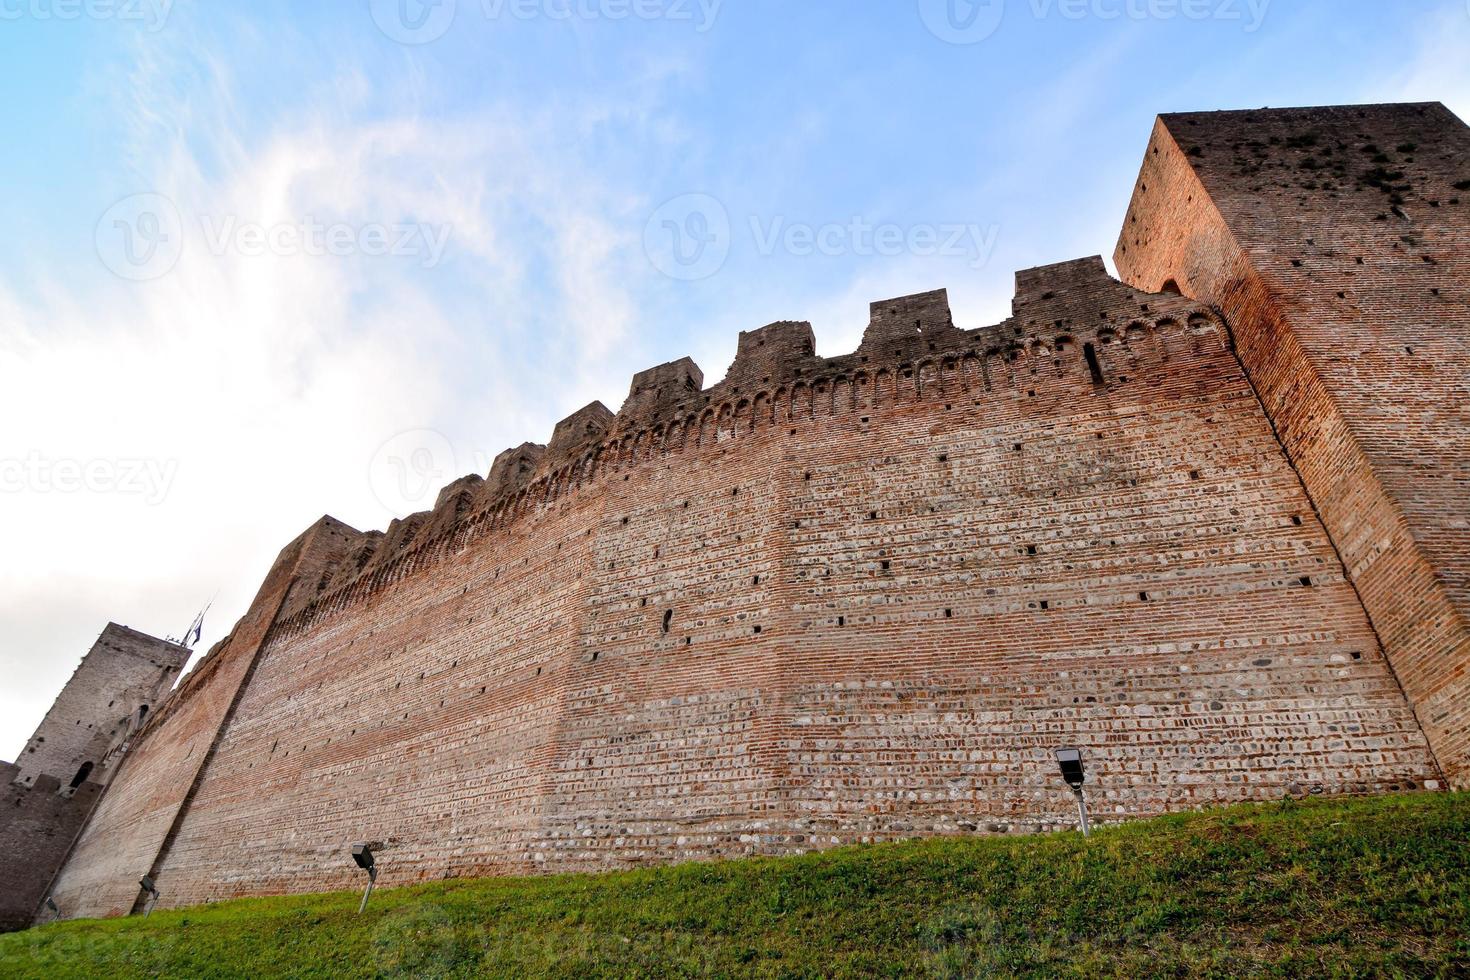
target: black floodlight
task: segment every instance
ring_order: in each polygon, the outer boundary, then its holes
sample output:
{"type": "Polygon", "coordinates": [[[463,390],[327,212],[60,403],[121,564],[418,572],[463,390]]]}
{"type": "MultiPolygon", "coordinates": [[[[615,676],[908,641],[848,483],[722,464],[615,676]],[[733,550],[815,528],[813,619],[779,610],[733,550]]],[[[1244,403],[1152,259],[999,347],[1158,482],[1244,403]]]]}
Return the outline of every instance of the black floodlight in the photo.
{"type": "Polygon", "coordinates": [[[1090,831],[1083,787],[1086,779],[1085,769],[1080,749],[1073,747],[1057,749],[1055,754],[1063,778],[1076,797],[1078,807],[1080,828],[1085,837],[1090,835],[1090,831]]]}
{"type": "Polygon", "coordinates": [[[373,852],[370,844],[357,844],[352,846],[351,851],[352,858],[359,868],[369,873],[370,876],[375,878],[376,868],[373,852]]]}
{"type": "Polygon", "coordinates": [[[146,874],[140,878],[139,883],[141,889],[150,896],[145,906],[145,918],[149,916],[153,907],[156,903],[159,897],[159,892],[152,878],[146,874]]]}
{"type": "Polygon", "coordinates": [[[1075,790],[1081,787],[1085,781],[1085,772],[1080,749],[1068,747],[1056,750],[1056,758],[1063,777],[1067,784],[1075,790]]]}
{"type": "Polygon", "coordinates": [[[364,910],[375,883],[377,872],[372,846],[368,843],[362,843],[351,846],[351,856],[357,866],[368,874],[369,881],[359,907],[359,914],[364,910]]]}

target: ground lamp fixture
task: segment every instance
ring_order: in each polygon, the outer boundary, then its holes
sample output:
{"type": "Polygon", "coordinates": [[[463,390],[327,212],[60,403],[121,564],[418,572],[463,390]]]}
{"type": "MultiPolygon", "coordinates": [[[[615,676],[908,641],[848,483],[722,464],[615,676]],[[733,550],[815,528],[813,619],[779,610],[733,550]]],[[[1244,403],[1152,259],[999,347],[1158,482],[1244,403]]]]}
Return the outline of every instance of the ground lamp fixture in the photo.
{"type": "Polygon", "coordinates": [[[1056,758],[1063,778],[1076,796],[1081,830],[1085,837],[1090,835],[1089,823],[1083,787],[1086,777],[1080,749],[1073,747],[1056,749],[1056,758]]]}
{"type": "Polygon", "coordinates": [[[152,878],[148,874],[140,878],[139,884],[142,890],[148,894],[149,898],[145,906],[145,919],[150,914],[159,897],[159,892],[152,878]]]}
{"type": "Polygon", "coordinates": [[[357,866],[368,874],[369,881],[359,907],[359,914],[364,910],[373,889],[377,874],[377,870],[371,843],[354,844],[351,848],[351,855],[357,866]]]}

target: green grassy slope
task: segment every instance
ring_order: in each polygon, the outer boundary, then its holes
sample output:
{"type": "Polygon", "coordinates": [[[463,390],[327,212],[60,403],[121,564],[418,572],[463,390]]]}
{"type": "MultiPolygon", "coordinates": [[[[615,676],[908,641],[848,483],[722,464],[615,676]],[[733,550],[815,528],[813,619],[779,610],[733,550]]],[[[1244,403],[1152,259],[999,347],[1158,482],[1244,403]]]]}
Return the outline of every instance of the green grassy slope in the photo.
{"type": "Polygon", "coordinates": [[[800,857],[688,865],[596,876],[452,881],[376,893],[367,914],[356,916],[357,895],[347,893],[231,902],[137,919],[67,923],[0,938],[0,974],[7,977],[524,976],[755,975],[759,976],[1196,975],[1470,975],[1470,795],[1426,794],[1354,800],[1309,800],[1175,816],[1099,830],[1086,842],[1079,835],[933,840],[845,849],[800,857]]]}

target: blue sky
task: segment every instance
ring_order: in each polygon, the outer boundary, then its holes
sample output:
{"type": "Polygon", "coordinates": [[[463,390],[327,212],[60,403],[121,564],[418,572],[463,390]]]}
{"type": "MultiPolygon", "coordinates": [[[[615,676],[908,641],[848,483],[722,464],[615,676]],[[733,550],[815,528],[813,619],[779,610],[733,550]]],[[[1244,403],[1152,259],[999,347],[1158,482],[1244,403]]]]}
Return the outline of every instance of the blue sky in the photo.
{"type": "Polygon", "coordinates": [[[0,157],[0,442],[0,671],[0,758],[16,752],[107,620],[176,635],[213,598],[201,649],[228,632],[279,549],[324,512],[366,529],[430,504],[438,484],[487,465],[503,447],[548,438],[555,421],[596,397],[616,410],[633,372],[689,353],[716,382],[733,356],[737,332],[780,319],[812,320],[824,354],[854,348],[870,301],[945,285],[963,327],[1004,319],[1015,269],[1111,250],[1154,115],[1162,111],[1435,99],[1470,117],[1470,3],[1267,0],[806,0],[330,0],[318,3],[133,0],[0,0],[0,128],[9,152],[0,157]]]}

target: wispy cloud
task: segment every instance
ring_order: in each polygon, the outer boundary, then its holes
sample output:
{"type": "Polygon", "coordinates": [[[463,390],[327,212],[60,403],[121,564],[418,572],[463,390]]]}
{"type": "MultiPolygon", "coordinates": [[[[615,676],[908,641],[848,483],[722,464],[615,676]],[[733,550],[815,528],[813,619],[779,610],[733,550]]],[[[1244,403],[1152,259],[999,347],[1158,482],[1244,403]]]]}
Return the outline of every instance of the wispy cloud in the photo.
{"type": "MultiPolygon", "coordinates": [[[[227,63],[193,53],[177,34],[143,38],[121,110],[129,131],[121,191],[158,195],[177,211],[181,247],[165,273],[137,282],[109,275],[101,263],[79,282],[42,279],[19,290],[0,277],[0,414],[16,423],[0,457],[40,457],[40,467],[138,459],[172,467],[173,478],[153,496],[123,493],[106,483],[63,489],[30,473],[6,493],[7,552],[26,557],[0,569],[0,636],[31,651],[11,650],[0,708],[10,719],[6,741],[19,744],[107,618],[120,618],[145,631],[180,633],[198,606],[220,591],[204,643],[223,634],[241,612],[276,551],[317,516],[328,511],[361,527],[383,526],[395,513],[374,496],[369,469],[380,446],[400,432],[424,427],[442,433],[456,449],[455,465],[469,472],[506,445],[547,437],[558,414],[626,385],[627,369],[609,352],[625,341],[635,315],[640,253],[629,218],[643,203],[587,158],[582,121],[558,125],[555,108],[489,106],[458,118],[426,118],[411,110],[369,116],[361,107],[389,102],[365,73],[345,65],[299,110],[266,119],[241,112],[227,63]],[[448,233],[441,261],[429,268],[424,255],[374,255],[354,239],[340,254],[315,255],[302,242],[309,222],[325,228],[422,227],[448,233]],[[259,248],[239,231],[246,226],[295,237],[259,248]]],[[[126,230],[148,246],[152,226],[126,230]]]]}

